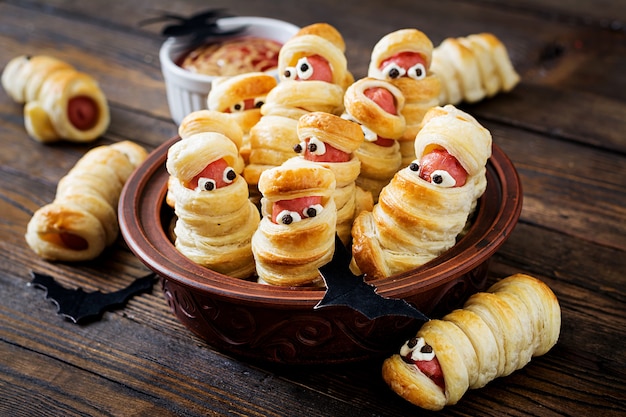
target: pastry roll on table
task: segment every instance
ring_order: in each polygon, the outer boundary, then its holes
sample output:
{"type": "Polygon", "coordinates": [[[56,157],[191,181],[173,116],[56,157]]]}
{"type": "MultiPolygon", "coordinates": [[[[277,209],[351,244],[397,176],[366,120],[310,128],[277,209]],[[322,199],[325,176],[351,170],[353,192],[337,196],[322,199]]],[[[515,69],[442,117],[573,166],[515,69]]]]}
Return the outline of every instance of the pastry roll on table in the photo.
{"type": "Polygon", "coordinates": [[[2,74],[2,85],[7,92],[16,102],[24,104],[24,120],[26,129],[30,136],[41,142],[54,142],[62,139],[78,142],[90,142],[102,135],[108,127],[110,122],[109,107],[105,96],[98,84],[92,77],[75,69],[70,65],[55,58],[43,55],[31,56],[19,56],[11,60],[6,66],[2,74]]]}
{"type": "Polygon", "coordinates": [[[252,239],[252,248],[254,255],[259,283],[282,286],[322,286],[324,282],[317,269],[331,260],[334,252],[337,213],[333,195],[335,188],[335,178],[332,171],[313,162],[298,158],[292,158],[281,165],[267,170],[261,174],[258,186],[262,196],[262,219],[252,239]]]}
{"type": "Polygon", "coordinates": [[[34,252],[45,259],[61,261],[82,261],[94,259],[101,254],[104,249],[115,241],[118,235],[117,205],[123,186],[135,168],[146,158],[147,154],[143,147],[129,141],[124,141],[108,146],[100,146],[89,150],[58,183],[54,201],[42,207],[35,212],[28,224],[25,239],[34,252]]]}
{"type": "Polygon", "coordinates": [[[547,353],[557,342],[560,333],[561,315],[558,300],[548,286],[540,280],[525,274],[515,274],[496,283],[485,292],[472,295],[462,308],[453,311],[439,320],[430,320],[424,324],[415,337],[406,342],[398,352],[384,361],[381,374],[391,389],[408,401],[425,409],[438,410],[458,402],[468,389],[481,388],[495,378],[508,375],[528,364],[532,358],[547,353]]]}
{"type": "Polygon", "coordinates": [[[193,134],[172,145],[168,151],[166,166],[170,176],[168,190],[172,197],[176,219],[174,230],[176,248],[184,255],[195,263],[236,278],[247,278],[253,275],[255,267],[251,249],[251,238],[258,225],[260,217],[257,207],[249,200],[248,186],[243,177],[234,170],[239,155],[236,145],[226,136],[217,132],[202,132],[193,134]]]}
{"type": "Polygon", "coordinates": [[[402,166],[407,166],[415,157],[413,142],[420,128],[423,117],[429,109],[438,105],[441,91],[441,82],[439,77],[430,70],[433,46],[429,38],[422,32],[416,29],[402,29],[387,34],[377,42],[372,51],[367,77],[371,77],[388,81],[400,89],[404,97],[405,101],[402,112],[406,122],[406,128],[402,136],[398,139],[402,156],[402,166]]]}
{"type": "Polygon", "coordinates": [[[486,163],[491,154],[492,135],[470,115],[449,105],[434,108],[424,116],[425,122],[415,141],[416,160],[408,166],[398,171],[389,184],[383,188],[378,201],[371,212],[363,212],[355,220],[352,230],[353,246],[353,261],[361,272],[366,274],[367,279],[386,277],[415,268],[433,259],[454,245],[458,236],[464,229],[480,197],[486,188],[486,163]]]}

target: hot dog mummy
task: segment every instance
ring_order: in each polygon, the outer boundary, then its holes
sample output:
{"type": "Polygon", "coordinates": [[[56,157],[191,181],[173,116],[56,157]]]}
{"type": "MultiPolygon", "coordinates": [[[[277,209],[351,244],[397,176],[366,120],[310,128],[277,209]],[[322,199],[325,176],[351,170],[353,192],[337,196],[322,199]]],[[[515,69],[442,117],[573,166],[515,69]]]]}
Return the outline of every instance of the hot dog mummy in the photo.
{"type": "Polygon", "coordinates": [[[432,109],[424,117],[425,122],[415,141],[416,160],[407,167],[401,169],[381,192],[378,202],[371,212],[363,212],[355,220],[352,230],[353,246],[353,261],[361,272],[366,274],[368,279],[386,277],[412,269],[433,259],[454,245],[459,234],[463,231],[479,197],[486,188],[486,163],[491,154],[491,134],[468,114],[449,105],[432,109]]]}
{"type": "Polygon", "coordinates": [[[235,120],[242,130],[243,134],[243,141],[239,151],[245,163],[249,161],[250,146],[249,133],[251,129],[261,118],[261,107],[265,103],[267,94],[277,85],[276,78],[266,73],[260,72],[252,72],[229,77],[220,77],[212,81],[212,87],[207,98],[207,109],[225,113],[235,120]]]}
{"type": "Polygon", "coordinates": [[[262,194],[261,207],[263,217],[252,239],[252,248],[254,255],[259,283],[283,286],[322,286],[323,282],[318,269],[330,261],[334,253],[337,212],[333,196],[335,188],[335,177],[332,171],[316,163],[299,158],[292,158],[281,165],[267,170],[261,174],[258,186],[262,194]]]}
{"type": "Polygon", "coordinates": [[[226,136],[217,132],[202,132],[193,134],[172,145],[168,151],[166,166],[170,176],[168,189],[172,196],[176,218],[174,230],[176,248],[184,255],[195,263],[236,278],[247,278],[254,274],[254,262],[251,249],[251,238],[258,225],[260,216],[256,207],[249,199],[247,182],[234,169],[239,156],[236,145],[226,136]]]}
{"type": "Polygon", "coordinates": [[[356,182],[359,187],[371,193],[375,203],[381,190],[390,180],[402,165],[402,158],[398,139],[402,137],[406,127],[406,123],[402,111],[404,104],[404,97],[399,89],[387,81],[368,77],[358,80],[347,88],[344,98],[345,112],[342,117],[360,124],[364,132],[364,142],[355,153],[361,162],[361,172],[356,182]]]}
{"type": "Polygon", "coordinates": [[[518,84],[520,77],[513,67],[505,46],[497,37],[489,33],[482,33],[456,38],[447,38],[433,50],[431,69],[441,80],[442,86],[439,101],[440,105],[451,104],[455,105],[462,101],[469,102],[477,102],[487,97],[491,97],[500,92],[507,92],[511,90],[518,84]]]}
{"type": "Polygon", "coordinates": [[[94,140],[107,130],[110,120],[109,108],[105,97],[98,84],[91,76],[76,70],[68,64],[53,57],[39,55],[33,57],[19,56],[11,60],[6,66],[2,74],[2,85],[7,92],[16,102],[24,104],[24,119],[26,129],[30,136],[41,142],[54,142],[62,139],[79,142],[88,142],[94,140]]]}
{"type": "Polygon", "coordinates": [[[34,252],[45,259],[63,261],[82,261],[94,259],[116,240],[119,229],[117,218],[117,204],[123,186],[132,172],[146,158],[147,152],[140,146],[127,140],[108,146],[99,146],[88,151],[58,183],[54,201],[38,209],[29,222],[25,237],[28,244],[34,252]]]}
{"type": "Polygon", "coordinates": [[[438,410],[458,402],[468,389],[481,388],[495,378],[508,375],[528,364],[533,357],[545,354],[556,344],[560,333],[561,315],[557,298],[545,283],[528,275],[517,274],[503,279],[492,286],[485,292],[472,295],[461,309],[455,310],[439,320],[431,320],[423,325],[415,337],[406,342],[397,353],[385,360],[382,369],[382,376],[391,389],[408,401],[425,409],[438,410]]]}
{"type": "Polygon", "coordinates": [[[429,38],[422,32],[416,29],[402,29],[386,35],[377,42],[372,51],[368,72],[368,77],[386,80],[399,88],[405,99],[402,113],[406,122],[406,128],[399,142],[402,159],[402,166],[407,166],[415,157],[413,144],[416,136],[419,131],[424,114],[431,108],[438,105],[441,88],[441,79],[430,70],[433,46],[429,38]]]}
{"type": "Polygon", "coordinates": [[[321,112],[313,112],[301,117],[298,122],[297,132],[301,142],[294,148],[301,156],[297,157],[317,163],[333,172],[335,176],[336,186],[333,196],[337,210],[337,233],[344,244],[348,245],[350,241],[352,223],[357,214],[364,210],[371,210],[373,205],[371,193],[366,192],[355,184],[360,172],[360,162],[355,153],[363,142],[363,132],[359,125],[332,114],[321,112]]]}
{"type": "Polygon", "coordinates": [[[302,115],[315,111],[320,111],[335,114],[341,114],[343,110],[343,97],[345,89],[353,80],[352,74],[348,71],[343,38],[335,28],[328,24],[318,23],[303,28],[292,38],[284,44],[280,50],[278,68],[280,76],[280,82],[267,96],[265,104],[261,108],[262,118],[250,131],[250,152],[249,163],[244,172],[244,176],[249,184],[256,185],[262,172],[267,169],[281,164],[293,156],[293,148],[299,141],[297,134],[297,121],[302,115]]]}

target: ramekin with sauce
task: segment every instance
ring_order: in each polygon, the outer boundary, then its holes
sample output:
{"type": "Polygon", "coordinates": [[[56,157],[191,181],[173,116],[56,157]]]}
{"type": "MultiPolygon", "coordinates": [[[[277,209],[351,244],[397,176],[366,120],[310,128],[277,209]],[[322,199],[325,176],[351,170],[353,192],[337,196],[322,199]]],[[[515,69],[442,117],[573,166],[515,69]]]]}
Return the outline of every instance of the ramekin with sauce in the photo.
{"type": "Polygon", "coordinates": [[[220,39],[199,49],[191,50],[175,38],[168,39],[161,47],[159,56],[163,75],[165,81],[168,104],[173,121],[178,125],[186,115],[194,111],[205,109],[207,97],[211,89],[212,80],[217,77],[234,75],[238,72],[265,71],[277,77],[277,68],[271,66],[271,57],[279,47],[297,33],[299,27],[287,22],[271,18],[239,16],[219,19],[218,24],[225,31],[244,26],[246,30],[232,37],[220,39]],[[242,44],[247,48],[259,47],[262,51],[248,51],[249,53],[241,53],[242,44]],[[267,58],[265,59],[248,59],[253,56],[267,58]],[[241,57],[245,57],[246,62],[237,62],[241,57]]]}

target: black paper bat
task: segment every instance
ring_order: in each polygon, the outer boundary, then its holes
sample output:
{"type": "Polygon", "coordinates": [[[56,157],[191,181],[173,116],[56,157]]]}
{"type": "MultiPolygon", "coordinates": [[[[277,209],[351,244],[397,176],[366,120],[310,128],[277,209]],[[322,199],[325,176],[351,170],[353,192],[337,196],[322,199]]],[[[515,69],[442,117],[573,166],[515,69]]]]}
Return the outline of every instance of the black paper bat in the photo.
{"type": "Polygon", "coordinates": [[[109,293],[103,293],[99,291],[91,292],[85,292],[82,288],[72,289],[65,288],[61,285],[51,276],[32,271],[31,272],[32,279],[31,284],[35,287],[46,291],[46,297],[57,305],[59,314],[75,323],[83,323],[88,321],[92,321],[100,317],[104,311],[110,311],[121,307],[133,296],[151,289],[155,281],[155,275],[151,274],[134,280],[128,287],[109,293]]]}
{"type": "Polygon", "coordinates": [[[350,254],[336,235],[335,251],[331,261],[319,269],[326,285],[326,292],[322,300],[316,305],[315,309],[333,305],[340,305],[349,307],[361,313],[370,320],[385,316],[404,316],[428,322],[428,317],[404,300],[388,298],[379,295],[375,286],[364,281],[364,275],[357,276],[353,274],[349,268],[350,260],[350,254]]]}

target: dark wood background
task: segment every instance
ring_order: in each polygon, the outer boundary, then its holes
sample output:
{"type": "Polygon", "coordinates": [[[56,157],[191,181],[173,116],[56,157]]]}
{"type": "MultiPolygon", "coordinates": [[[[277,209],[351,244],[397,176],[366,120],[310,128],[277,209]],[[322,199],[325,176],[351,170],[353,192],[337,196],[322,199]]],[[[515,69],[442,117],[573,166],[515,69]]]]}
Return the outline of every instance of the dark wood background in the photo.
{"type": "Polygon", "coordinates": [[[493,381],[485,388],[467,393],[460,403],[437,415],[625,416],[626,410],[626,1],[561,1],[549,0],[477,1],[339,0],[295,1],[22,1],[0,1],[0,66],[20,54],[49,54],[61,58],[98,79],[111,105],[112,123],[106,134],[95,143],[43,145],[26,136],[21,107],[0,91],[0,381],[0,415],[95,416],[219,415],[244,416],[372,416],[427,415],[390,392],[380,377],[380,361],[316,368],[280,367],[238,361],[215,350],[191,334],[171,315],[157,285],[153,292],[132,299],[125,309],[105,314],[100,321],[80,327],[62,319],[40,291],[29,286],[31,269],[52,274],[67,286],[106,291],[121,288],[148,271],[120,241],[96,261],[79,264],[47,263],[33,254],[24,241],[25,227],[34,211],[54,198],[56,183],[90,147],[130,139],[152,149],[177,132],[168,111],[158,57],[161,25],[140,26],[139,22],[166,11],[187,15],[211,7],[224,7],[235,14],[277,17],[302,26],[323,20],[337,27],[346,39],[349,66],[357,79],[365,75],[372,46],[385,34],[402,27],[416,27],[428,34],[436,46],[446,37],[489,31],[506,43],[512,60],[523,80],[513,92],[464,107],[492,131],[494,141],[510,156],[521,176],[524,189],[524,206],[518,227],[494,258],[490,273],[491,281],[520,271],[536,276],[551,286],[560,301],[563,313],[562,335],[556,347],[513,375],[493,381]]]}

